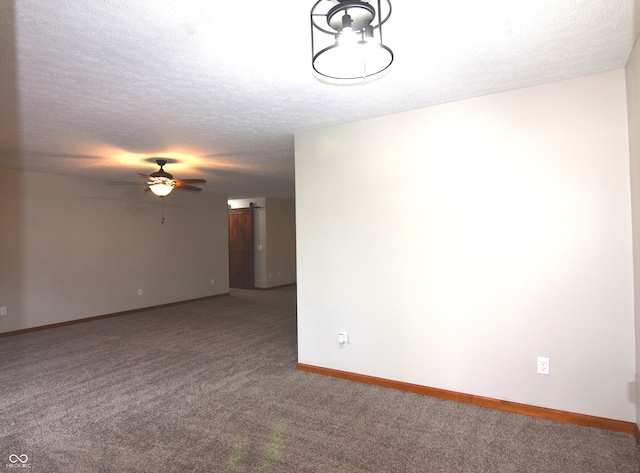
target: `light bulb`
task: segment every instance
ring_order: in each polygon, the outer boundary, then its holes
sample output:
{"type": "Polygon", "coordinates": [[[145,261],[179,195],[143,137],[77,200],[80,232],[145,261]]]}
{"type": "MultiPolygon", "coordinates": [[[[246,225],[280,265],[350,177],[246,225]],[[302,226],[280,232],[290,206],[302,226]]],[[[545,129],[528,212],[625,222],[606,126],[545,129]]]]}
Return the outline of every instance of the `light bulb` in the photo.
{"type": "Polygon", "coordinates": [[[352,20],[349,14],[345,13],[342,18],[342,28],[338,34],[336,42],[341,46],[345,46],[350,45],[357,43],[358,39],[356,34],[353,30],[352,25],[352,20]]]}
{"type": "Polygon", "coordinates": [[[364,28],[364,39],[366,42],[370,42],[375,40],[373,27],[369,24],[366,24],[364,28]]]}

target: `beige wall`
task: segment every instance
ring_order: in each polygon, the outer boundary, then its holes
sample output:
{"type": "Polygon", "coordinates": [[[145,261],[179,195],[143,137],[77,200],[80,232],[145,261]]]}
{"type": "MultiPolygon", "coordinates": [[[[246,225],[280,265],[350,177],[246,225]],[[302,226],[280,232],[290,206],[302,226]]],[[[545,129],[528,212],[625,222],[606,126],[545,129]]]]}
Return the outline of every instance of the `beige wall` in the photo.
{"type": "MultiPolygon", "coordinates": [[[[628,110],[631,186],[633,217],[634,278],[635,300],[636,372],[640,366],[640,321],[640,44],[636,43],[629,60],[626,69],[627,101],[628,110]]],[[[640,376],[636,373],[636,406],[640,405],[640,376]]],[[[636,417],[636,423],[640,424],[640,417],[636,417]]]]}
{"type": "Polygon", "coordinates": [[[225,197],[208,193],[174,192],[163,201],[137,187],[107,185],[101,181],[0,169],[0,220],[8,231],[0,232],[0,284],[0,306],[7,306],[8,315],[0,318],[0,332],[5,332],[196,298],[228,292],[228,249],[227,206],[225,197]]]}
{"type": "Polygon", "coordinates": [[[280,199],[266,198],[266,246],[267,250],[266,257],[266,287],[274,287],[296,283],[296,234],[295,205],[294,201],[280,199]]]}
{"type": "Polygon", "coordinates": [[[303,133],[296,135],[296,182],[299,362],[504,400],[627,421],[635,420],[635,370],[629,161],[624,70],[452,103],[303,133]],[[536,374],[536,356],[550,357],[551,375],[536,374]],[[350,345],[338,347],[338,331],[349,332],[350,345]]]}
{"type": "Polygon", "coordinates": [[[248,208],[252,202],[256,208],[254,212],[254,277],[255,287],[263,289],[296,283],[295,238],[295,202],[287,200],[261,197],[259,198],[229,200],[229,207],[234,208],[248,208]]]}

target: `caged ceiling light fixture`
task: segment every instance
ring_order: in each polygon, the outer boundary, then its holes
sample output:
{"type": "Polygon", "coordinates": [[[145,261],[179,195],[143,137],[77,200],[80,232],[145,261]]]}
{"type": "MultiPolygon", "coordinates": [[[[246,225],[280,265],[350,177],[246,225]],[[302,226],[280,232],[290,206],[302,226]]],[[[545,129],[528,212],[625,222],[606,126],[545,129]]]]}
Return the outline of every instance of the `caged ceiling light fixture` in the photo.
{"type": "Polygon", "coordinates": [[[318,0],[311,10],[312,64],[314,71],[324,79],[337,83],[359,83],[375,76],[388,69],[394,58],[393,51],[382,42],[382,25],[389,19],[391,12],[391,0],[329,0],[318,0]],[[372,3],[376,3],[377,8],[372,3]]]}

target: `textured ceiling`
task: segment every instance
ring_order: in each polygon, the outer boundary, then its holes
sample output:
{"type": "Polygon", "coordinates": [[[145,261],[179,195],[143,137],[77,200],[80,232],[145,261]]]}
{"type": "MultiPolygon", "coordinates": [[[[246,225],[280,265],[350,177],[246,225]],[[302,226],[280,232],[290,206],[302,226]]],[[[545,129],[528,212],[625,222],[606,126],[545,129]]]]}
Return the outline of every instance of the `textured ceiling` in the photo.
{"type": "Polygon", "coordinates": [[[624,67],[640,27],[638,0],[459,0],[455,1],[393,0],[393,13],[385,28],[385,43],[393,49],[396,60],[384,78],[362,86],[332,86],[316,80],[311,71],[309,13],[315,0],[246,1],[183,0],[0,0],[0,166],[94,178],[100,181],[135,180],[137,173],[157,170],[151,157],[162,156],[172,162],[166,168],[178,178],[205,177],[205,190],[226,194],[231,198],[260,197],[294,198],[294,137],[295,132],[487,94],[617,69],[624,67]]]}

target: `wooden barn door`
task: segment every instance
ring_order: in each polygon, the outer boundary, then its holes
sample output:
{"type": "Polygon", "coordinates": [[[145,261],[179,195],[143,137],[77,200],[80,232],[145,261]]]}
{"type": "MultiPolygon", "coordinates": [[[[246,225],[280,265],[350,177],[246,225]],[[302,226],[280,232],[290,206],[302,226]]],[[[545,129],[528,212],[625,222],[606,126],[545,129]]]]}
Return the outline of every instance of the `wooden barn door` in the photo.
{"type": "Polygon", "coordinates": [[[254,288],[253,216],[253,209],[234,209],[228,211],[229,219],[229,283],[231,288],[254,288]]]}

